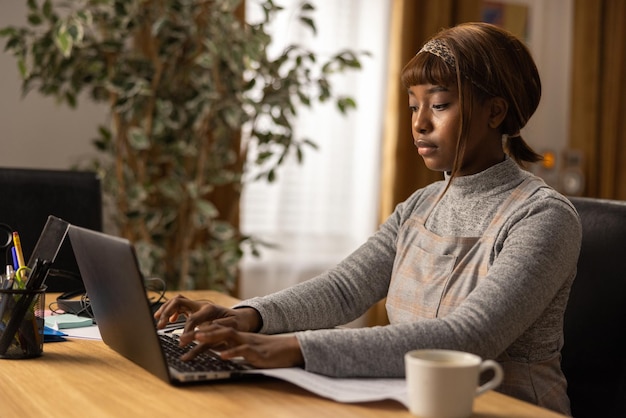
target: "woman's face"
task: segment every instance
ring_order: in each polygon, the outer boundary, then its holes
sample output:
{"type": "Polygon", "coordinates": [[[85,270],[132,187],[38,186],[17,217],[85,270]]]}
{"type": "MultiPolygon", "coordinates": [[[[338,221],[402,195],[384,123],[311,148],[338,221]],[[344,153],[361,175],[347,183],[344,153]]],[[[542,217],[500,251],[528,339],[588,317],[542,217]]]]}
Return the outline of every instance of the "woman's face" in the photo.
{"type": "MultiPolygon", "coordinates": [[[[426,84],[409,87],[409,105],[412,115],[412,132],[415,146],[429,170],[451,172],[455,158],[460,126],[461,108],[456,86],[449,87],[426,84]]],[[[487,100],[484,104],[473,103],[472,119],[469,123],[469,135],[463,160],[458,175],[467,175],[477,173],[503,160],[504,156],[502,148],[501,137],[497,129],[490,127],[491,101],[487,100]]]]}

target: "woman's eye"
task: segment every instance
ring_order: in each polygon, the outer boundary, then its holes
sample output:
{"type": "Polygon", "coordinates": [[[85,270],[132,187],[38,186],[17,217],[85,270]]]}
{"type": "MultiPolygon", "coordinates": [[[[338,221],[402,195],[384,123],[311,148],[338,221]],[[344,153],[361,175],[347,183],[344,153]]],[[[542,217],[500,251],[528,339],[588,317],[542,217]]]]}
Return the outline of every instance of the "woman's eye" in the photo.
{"type": "Polygon", "coordinates": [[[413,113],[417,112],[418,108],[417,106],[411,105],[409,106],[409,110],[413,113]]]}
{"type": "Polygon", "coordinates": [[[442,110],[446,109],[449,105],[448,103],[443,103],[445,104],[436,104],[431,107],[435,110],[442,110]]]}

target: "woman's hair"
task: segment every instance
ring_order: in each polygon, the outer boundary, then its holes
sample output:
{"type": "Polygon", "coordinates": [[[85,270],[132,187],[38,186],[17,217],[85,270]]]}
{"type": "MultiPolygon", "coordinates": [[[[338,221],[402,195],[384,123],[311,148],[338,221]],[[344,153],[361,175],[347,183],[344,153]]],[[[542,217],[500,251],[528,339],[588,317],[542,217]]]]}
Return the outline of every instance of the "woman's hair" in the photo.
{"type": "Polygon", "coordinates": [[[500,126],[500,133],[505,136],[505,150],[517,163],[523,166],[525,162],[536,162],[543,158],[528,146],[521,136],[520,131],[526,124],[538,106],[541,95],[541,81],[535,64],[527,47],[514,35],[494,25],[483,23],[466,23],[441,31],[433,36],[402,70],[401,81],[405,88],[421,84],[429,84],[445,86],[457,86],[462,111],[459,136],[452,177],[459,171],[467,140],[469,123],[472,116],[472,103],[475,98],[479,103],[491,97],[502,97],[508,104],[507,114],[500,126]]]}

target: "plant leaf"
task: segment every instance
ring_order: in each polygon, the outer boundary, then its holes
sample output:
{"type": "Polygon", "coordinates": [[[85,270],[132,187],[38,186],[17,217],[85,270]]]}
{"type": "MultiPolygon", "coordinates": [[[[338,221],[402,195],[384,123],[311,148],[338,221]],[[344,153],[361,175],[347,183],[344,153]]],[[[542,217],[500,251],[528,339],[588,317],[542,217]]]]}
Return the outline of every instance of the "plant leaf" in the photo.
{"type": "Polygon", "coordinates": [[[70,56],[72,52],[73,42],[72,36],[68,33],[67,28],[64,23],[58,27],[58,28],[54,36],[54,42],[65,58],[70,56]]]}

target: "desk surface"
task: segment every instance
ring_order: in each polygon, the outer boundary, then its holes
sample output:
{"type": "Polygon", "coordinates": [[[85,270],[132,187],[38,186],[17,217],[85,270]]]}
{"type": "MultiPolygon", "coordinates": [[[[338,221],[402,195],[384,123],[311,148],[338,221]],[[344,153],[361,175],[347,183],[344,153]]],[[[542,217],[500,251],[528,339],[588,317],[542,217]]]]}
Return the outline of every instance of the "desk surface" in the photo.
{"type": "MultiPolygon", "coordinates": [[[[44,417],[117,417],[121,416],[154,417],[192,416],[199,415],[217,417],[310,417],[331,416],[335,418],[352,417],[412,417],[404,406],[394,401],[351,404],[342,404],[317,396],[289,383],[265,377],[247,381],[225,382],[179,387],[169,385],[113,351],[100,341],[71,339],[65,342],[45,343],[43,356],[35,359],[19,360],[0,359],[0,416],[44,417]]],[[[560,415],[524,402],[490,391],[475,400],[473,417],[493,418],[498,417],[540,418],[561,417],[560,415]]],[[[210,299],[225,305],[235,303],[235,299],[210,291],[185,292],[189,297],[210,299]]],[[[54,300],[54,295],[47,295],[47,303],[54,300]]]]}

